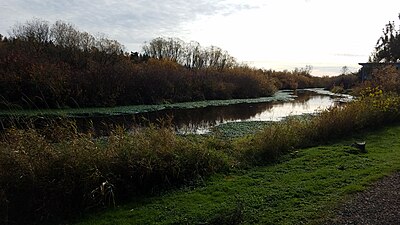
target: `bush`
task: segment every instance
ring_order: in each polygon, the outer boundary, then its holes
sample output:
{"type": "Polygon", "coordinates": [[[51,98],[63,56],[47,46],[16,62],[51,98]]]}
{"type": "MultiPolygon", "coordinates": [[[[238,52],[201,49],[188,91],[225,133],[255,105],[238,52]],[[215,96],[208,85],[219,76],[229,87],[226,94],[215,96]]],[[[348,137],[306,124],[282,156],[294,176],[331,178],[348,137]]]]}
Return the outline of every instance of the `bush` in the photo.
{"type": "Polygon", "coordinates": [[[190,140],[177,136],[170,129],[164,128],[158,129],[151,127],[132,133],[128,133],[118,128],[107,140],[93,139],[90,134],[78,134],[66,135],[74,138],[61,139],[56,142],[51,138],[34,129],[21,130],[15,129],[9,129],[0,144],[0,204],[7,204],[7,212],[0,212],[0,215],[6,214],[10,223],[23,223],[64,218],[81,213],[89,208],[113,205],[126,197],[131,197],[135,194],[148,193],[152,190],[160,190],[164,188],[189,182],[217,171],[222,171],[228,168],[228,156],[222,151],[216,151],[215,147],[207,146],[208,140],[190,140]]]}

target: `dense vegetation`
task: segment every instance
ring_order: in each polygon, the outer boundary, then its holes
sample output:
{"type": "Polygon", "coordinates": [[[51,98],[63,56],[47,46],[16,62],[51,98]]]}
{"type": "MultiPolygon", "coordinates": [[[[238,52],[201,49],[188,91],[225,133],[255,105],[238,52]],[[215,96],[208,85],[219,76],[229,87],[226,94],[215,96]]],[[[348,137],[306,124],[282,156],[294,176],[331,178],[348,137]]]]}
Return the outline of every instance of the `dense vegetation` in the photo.
{"type": "Polygon", "coordinates": [[[334,108],[308,120],[300,119],[291,119],[281,123],[272,124],[252,135],[230,139],[225,138],[192,136],[184,137],[178,136],[168,127],[160,129],[153,127],[142,129],[132,133],[128,133],[121,129],[117,129],[106,139],[94,139],[91,135],[77,132],[74,123],[65,122],[41,129],[9,129],[3,136],[0,145],[0,192],[3,220],[14,221],[20,220],[37,221],[60,218],[81,213],[86,210],[103,206],[111,206],[128,196],[133,196],[160,190],[166,187],[183,184],[214,173],[228,171],[234,168],[245,168],[256,165],[264,165],[295,149],[316,145],[324,142],[343,137],[366,128],[373,128],[399,121],[400,97],[373,88],[364,90],[361,99],[341,107],[334,108]]]}
{"type": "MultiPolygon", "coordinates": [[[[55,122],[41,129],[33,127],[26,129],[11,128],[1,135],[0,150],[0,222],[5,224],[26,223],[40,223],[44,221],[60,220],[93,209],[118,204],[126,197],[134,197],[158,191],[168,187],[190,183],[211,174],[259,165],[263,165],[297,149],[312,146],[343,137],[368,128],[374,128],[400,121],[399,72],[391,67],[374,71],[371,81],[358,88],[359,99],[351,103],[325,111],[318,116],[307,119],[292,118],[281,123],[274,123],[251,135],[229,139],[220,137],[178,136],[168,126],[160,128],[152,127],[140,129],[129,133],[117,127],[108,138],[95,138],[89,133],[79,133],[73,121],[55,122]]],[[[351,87],[355,75],[344,75],[334,80],[313,79],[305,69],[288,72],[263,71],[228,63],[232,59],[221,53],[228,60],[217,63],[199,63],[181,64],[177,59],[138,54],[125,54],[122,47],[115,41],[94,38],[88,34],[76,31],[71,25],[59,22],[50,29],[45,22],[31,21],[24,25],[17,26],[12,37],[0,39],[0,91],[7,105],[14,104],[24,107],[74,107],[123,104],[137,104],[241,97],[246,98],[272,94],[276,88],[292,88],[328,84],[351,87]],[[62,35],[71,34],[79,36],[78,40],[67,36],[53,36],[58,29],[62,35]]]]}
{"type": "MultiPolygon", "coordinates": [[[[224,54],[218,55],[220,51],[215,48],[208,50],[201,50],[202,58],[196,57],[201,64],[191,63],[191,67],[179,64],[177,59],[172,57],[168,58],[163,55],[142,54],[134,53],[128,54],[123,52],[123,46],[116,41],[103,38],[96,38],[87,33],[76,30],[72,25],[59,21],[50,26],[46,21],[34,20],[14,27],[10,38],[1,38],[0,47],[0,94],[4,101],[3,108],[15,104],[24,108],[46,108],[69,107],[106,106],[139,104],[154,104],[164,102],[176,102],[215,99],[248,98],[272,95],[276,89],[271,78],[254,69],[234,64],[232,59],[224,54]],[[230,60],[222,59],[223,55],[230,60]]],[[[149,44],[160,41],[157,39],[149,44]]]]}
{"type": "Polygon", "coordinates": [[[84,225],[128,225],[157,224],[161,225],[180,224],[205,224],[214,225],[237,224],[269,224],[274,225],[285,224],[343,224],[334,219],[329,221],[329,217],[335,218],[335,208],[348,199],[355,193],[369,188],[371,183],[400,169],[400,138],[400,126],[396,125],[372,132],[360,132],[347,137],[343,140],[315,147],[295,151],[281,158],[278,163],[213,176],[202,184],[194,187],[173,191],[163,195],[149,197],[144,201],[128,203],[107,211],[86,216],[75,224],[84,225]],[[357,140],[365,140],[367,144],[367,152],[363,152],[349,145],[357,140]]]}
{"type": "Polygon", "coordinates": [[[153,104],[217,99],[252,98],[272,95],[277,89],[332,86],[333,85],[342,85],[328,78],[317,78],[310,75],[311,67],[282,72],[258,70],[239,63],[225,51],[215,46],[205,48],[194,42],[187,43],[175,38],[156,38],[143,46],[143,53],[132,52],[126,53],[123,46],[117,41],[108,39],[103,36],[95,37],[88,33],[77,30],[73,25],[60,21],[51,25],[45,21],[35,19],[22,24],[18,24],[12,27],[10,37],[0,36],[0,91],[1,101],[0,108],[51,108],[108,106],[146,104],[153,104]]]}

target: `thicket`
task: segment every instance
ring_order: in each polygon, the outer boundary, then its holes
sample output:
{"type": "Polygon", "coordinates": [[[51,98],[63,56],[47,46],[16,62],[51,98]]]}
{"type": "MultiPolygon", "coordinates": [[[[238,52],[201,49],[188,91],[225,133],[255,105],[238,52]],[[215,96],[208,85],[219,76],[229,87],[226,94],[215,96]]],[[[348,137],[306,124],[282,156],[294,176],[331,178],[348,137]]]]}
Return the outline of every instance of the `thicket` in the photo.
{"type": "Polygon", "coordinates": [[[276,160],[280,156],[296,149],[315,145],[343,137],[367,128],[374,128],[400,121],[400,97],[395,94],[383,91],[377,87],[371,87],[363,90],[358,100],[348,104],[332,108],[310,119],[293,118],[279,123],[272,123],[256,134],[238,138],[228,139],[217,137],[179,136],[167,127],[158,128],[152,127],[140,129],[129,133],[119,127],[107,138],[95,138],[89,133],[79,133],[73,122],[61,122],[39,129],[33,127],[26,129],[9,128],[1,137],[0,148],[0,221],[7,224],[37,222],[68,218],[94,208],[111,207],[124,199],[177,185],[187,184],[214,173],[228,171],[233,168],[240,168],[263,164],[276,160]]]}
{"type": "Polygon", "coordinates": [[[213,145],[211,141],[190,140],[175,135],[172,130],[165,128],[159,129],[149,128],[128,134],[117,130],[105,140],[95,140],[88,134],[76,133],[73,124],[64,123],[53,127],[49,130],[28,129],[24,130],[10,129],[3,135],[0,145],[0,212],[2,224],[26,223],[57,220],[81,213],[93,207],[113,206],[125,197],[129,199],[142,193],[146,194],[152,189],[158,189],[175,184],[181,183],[225,169],[229,164],[224,153],[216,150],[219,144],[213,145]]]}
{"type": "Polygon", "coordinates": [[[244,98],[252,98],[272,95],[278,89],[314,87],[325,87],[330,78],[317,78],[310,75],[311,67],[281,72],[254,69],[239,63],[225,51],[214,46],[204,48],[195,42],[186,43],[176,38],[156,38],[143,46],[143,53],[134,52],[128,53],[124,52],[125,47],[117,41],[108,39],[103,36],[96,37],[86,32],[80,31],[72,25],[61,21],[53,24],[37,19],[13,26],[9,37],[0,36],[0,109],[17,108],[51,108],[107,106],[162,103],[219,99],[244,98]]]}
{"type": "Polygon", "coordinates": [[[279,89],[292,89],[292,90],[308,88],[322,87],[326,87],[329,82],[333,79],[326,76],[322,77],[315,77],[311,75],[312,66],[307,66],[304,68],[297,68],[292,71],[286,71],[288,70],[280,71],[268,70],[264,70],[263,73],[270,77],[272,77],[275,81],[275,86],[279,89]]]}
{"type": "Polygon", "coordinates": [[[132,53],[123,53],[123,46],[116,41],[107,39],[103,37],[96,38],[85,32],[81,32],[69,24],[59,21],[51,26],[46,21],[34,20],[21,25],[16,25],[10,38],[1,37],[0,46],[0,95],[3,101],[2,108],[8,108],[16,105],[25,108],[45,108],[107,106],[138,104],[155,104],[163,102],[177,102],[214,99],[251,98],[272,95],[276,90],[271,79],[261,72],[251,68],[234,64],[234,59],[215,47],[208,49],[201,49],[196,45],[197,52],[192,53],[190,65],[180,65],[177,58],[152,55],[150,51],[144,54],[132,53]]]}
{"type": "MultiPolygon", "coordinates": [[[[177,102],[214,99],[251,98],[272,95],[276,90],[270,78],[259,72],[250,68],[242,67],[227,68],[222,70],[211,68],[191,70],[172,61],[167,59],[160,60],[151,58],[141,63],[134,62],[131,57],[123,54],[108,53],[94,49],[89,52],[74,48],[67,48],[48,43],[37,43],[38,49],[31,48],[33,43],[17,39],[3,40],[0,46],[0,74],[1,96],[6,103],[19,105],[24,108],[36,108],[79,107],[124,105],[137,104],[155,104],[163,102],[177,102]]],[[[10,106],[3,104],[3,109],[10,106]]]]}

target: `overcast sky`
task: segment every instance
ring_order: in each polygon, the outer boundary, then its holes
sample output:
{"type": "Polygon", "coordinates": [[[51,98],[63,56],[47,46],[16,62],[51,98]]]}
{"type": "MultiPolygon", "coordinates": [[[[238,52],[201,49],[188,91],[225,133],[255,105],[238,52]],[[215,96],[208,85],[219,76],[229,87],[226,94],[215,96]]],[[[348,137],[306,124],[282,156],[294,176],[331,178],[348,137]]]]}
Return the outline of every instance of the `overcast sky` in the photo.
{"type": "Polygon", "coordinates": [[[74,24],[82,31],[86,31],[93,34],[103,33],[125,45],[128,51],[140,51],[143,43],[157,37],[177,37],[187,42],[194,40],[205,46],[214,45],[226,50],[237,59],[256,67],[279,70],[298,68],[313,65],[313,75],[335,75],[340,73],[343,66],[348,66],[353,72],[359,68],[358,63],[367,61],[384,26],[390,21],[395,21],[399,26],[400,0],[235,0],[118,0],[5,0],[0,2],[0,33],[7,36],[11,26],[18,22],[22,23],[35,17],[46,20],[52,23],[61,20],[74,24]]]}

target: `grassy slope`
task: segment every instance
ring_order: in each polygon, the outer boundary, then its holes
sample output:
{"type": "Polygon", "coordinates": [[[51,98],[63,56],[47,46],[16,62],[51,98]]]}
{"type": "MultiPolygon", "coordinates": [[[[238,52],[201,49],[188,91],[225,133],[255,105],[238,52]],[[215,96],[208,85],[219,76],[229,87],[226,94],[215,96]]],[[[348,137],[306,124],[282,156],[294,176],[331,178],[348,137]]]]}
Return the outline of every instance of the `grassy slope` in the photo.
{"type": "Polygon", "coordinates": [[[366,185],[384,176],[400,169],[400,127],[396,126],[369,134],[353,136],[346,140],[330,145],[305,149],[289,156],[274,165],[233,172],[228,175],[218,175],[205,182],[205,185],[192,189],[185,189],[169,193],[162,196],[145,199],[128,204],[107,212],[90,216],[79,223],[80,225],[97,224],[232,224],[239,222],[245,224],[303,224],[318,223],[322,217],[329,215],[330,210],[349,194],[364,189],[366,185]],[[348,145],[358,139],[366,139],[368,153],[363,154],[348,145]]]}

